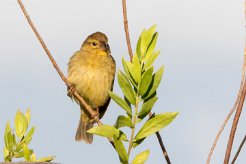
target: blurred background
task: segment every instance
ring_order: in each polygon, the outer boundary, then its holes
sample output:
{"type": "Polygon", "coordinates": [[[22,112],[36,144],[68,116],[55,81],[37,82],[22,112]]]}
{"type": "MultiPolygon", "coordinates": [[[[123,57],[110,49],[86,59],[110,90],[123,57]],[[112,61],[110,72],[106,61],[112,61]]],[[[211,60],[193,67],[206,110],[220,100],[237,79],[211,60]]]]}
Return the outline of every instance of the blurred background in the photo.
{"type": "MultiPolygon", "coordinates": [[[[244,25],[244,1],[200,0],[155,0],[151,1],[143,0],[127,1],[128,17],[132,46],[134,51],[137,40],[142,30],[156,24],[159,35],[157,46],[161,53],[155,65],[156,69],[164,64],[165,68],[164,76],[158,91],[159,100],[153,110],[157,113],[169,111],[180,111],[179,115],[174,122],[160,132],[172,163],[177,164],[187,163],[192,164],[205,163],[211,146],[219,128],[235,101],[240,84],[245,34],[244,25]]],[[[31,123],[36,129],[31,146],[39,157],[50,155],[56,155],[55,161],[66,164],[95,163],[120,163],[117,154],[106,139],[96,136],[92,145],[75,142],[74,138],[79,118],[79,106],[66,96],[66,86],[59,77],[33,33],[22,13],[17,1],[1,0],[0,6],[0,151],[4,147],[3,136],[6,121],[10,120],[13,124],[13,119],[17,110],[26,111],[30,106],[31,110],[31,123]]],[[[121,63],[122,56],[129,60],[126,44],[123,23],[121,0],[110,0],[104,1],[96,0],[92,1],[78,0],[65,1],[55,0],[23,1],[31,17],[62,71],[67,75],[67,63],[71,55],[78,50],[86,37],[93,32],[100,31],[107,34],[112,53],[116,61],[118,70],[122,68],[121,63]]],[[[147,163],[152,164],[165,163],[156,137],[153,135],[132,153],[131,157],[146,149],[150,148],[150,155],[147,163]]],[[[212,158],[211,163],[216,164],[223,162],[231,124],[227,125],[219,141],[212,158]]],[[[116,117],[124,112],[112,101],[102,121],[105,124],[114,124],[116,117]]],[[[245,133],[246,112],[243,111],[237,130],[232,153],[233,157],[245,133]]],[[[243,149],[236,163],[246,163],[245,149],[243,149]]],[[[122,95],[116,81],[114,91],[122,95]]],[[[3,156],[0,152],[0,160],[3,160],[3,156]]]]}

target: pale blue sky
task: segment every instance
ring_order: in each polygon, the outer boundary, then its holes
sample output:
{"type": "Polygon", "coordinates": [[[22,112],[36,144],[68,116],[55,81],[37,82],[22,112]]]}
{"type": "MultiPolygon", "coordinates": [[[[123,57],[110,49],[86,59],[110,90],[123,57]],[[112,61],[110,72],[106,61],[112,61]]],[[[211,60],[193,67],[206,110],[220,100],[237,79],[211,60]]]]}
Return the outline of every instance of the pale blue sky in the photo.
{"type": "MultiPolygon", "coordinates": [[[[151,1],[143,0],[128,1],[128,16],[132,45],[134,49],[139,35],[143,28],[147,28],[156,23],[159,36],[157,47],[161,52],[155,68],[165,65],[164,77],[159,89],[159,100],[153,110],[157,113],[168,111],[180,111],[179,115],[171,125],[160,131],[172,162],[176,164],[182,164],[187,163],[192,164],[205,163],[211,145],[219,127],[235,101],[240,82],[244,43],[244,1],[212,0],[155,0],[151,1]]],[[[18,5],[16,0],[0,0],[0,7],[0,103],[0,137],[2,137],[6,121],[10,118],[12,122],[17,109],[25,110],[30,106],[32,117],[31,124],[36,126],[36,131],[31,145],[36,151],[37,156],[56,155],[56,161],[66,164],[97,163],[119,163],[117,155],[106,139],[95,137],[93,145],[75,142],[74,137],[79,117],[79,107],[66,96],[66,87],[57,74],[27,23],[18,5]]],[[[121,63],[122,56],[128,58],[122,19],[121,0],[109,0],[105,1],[99,0],[90,1],[80,0],[63,1],[57,0],[23,1],[29,13],[61,69],[66,74],[68,58],[80,48],[81,43],[90,34],[96,31],[101,31],[108,35],[110,47],[118,68],[122,68],[121,63]]],[[[135,152],[149,148],[151,152],[147,164],[162,164],[164,160],[155,136],[151,136],[135,152]]],[[[211,164],[217,164],[223,162],[230,124],[222,135],[212,158],[211,164]]],[[[119,107],[113,101],[101,122],[107,124],[113,124],[117,115],[122,113],[119,107]]],[[[245,132],[246,115],[243,111],[234,143],[233,156],[245,132]]],[[[238,159],[239,164],[246,163],[245,149],[243,149],[238,159]]],[[[120,91],[117,83],[115,83],[115,92],[119,93],[120,91]]],[[[0,151],[3,146],[3,139],[0,138],[0,151]]],[[[0,159],[3,159],[2,153],[0,153],[0,159]]]]}

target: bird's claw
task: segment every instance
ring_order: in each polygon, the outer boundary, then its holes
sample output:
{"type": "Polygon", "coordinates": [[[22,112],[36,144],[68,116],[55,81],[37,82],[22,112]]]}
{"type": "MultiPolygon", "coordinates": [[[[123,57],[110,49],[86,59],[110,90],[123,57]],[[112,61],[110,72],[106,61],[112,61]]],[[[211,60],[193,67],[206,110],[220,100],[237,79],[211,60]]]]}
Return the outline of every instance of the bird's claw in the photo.
{"type": "Polygon", "coordinates": [[[68,88],[67,96],[72,97],[72,96],[76,90],[74,85],[72,85],[69,87],[68,88]]]}
{"type": "Polygon", "coordinates": [[[96,111],[94,111],[94,112],[91,116],[92,119],[91,122],[98,122],[99,120],[99,112],[98,107],[96,111]]]}

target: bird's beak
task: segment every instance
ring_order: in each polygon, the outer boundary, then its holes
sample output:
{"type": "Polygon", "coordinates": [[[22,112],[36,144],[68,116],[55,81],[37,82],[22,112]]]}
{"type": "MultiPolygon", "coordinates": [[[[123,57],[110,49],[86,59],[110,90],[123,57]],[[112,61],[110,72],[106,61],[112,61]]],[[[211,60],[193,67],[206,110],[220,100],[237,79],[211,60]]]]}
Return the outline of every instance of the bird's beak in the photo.
{"type": "Polygon", "coordinates": [[[102,46],[103,50],[105,50],[108,54],[111,53],[110,47],[107,43],[103,42],[102,41],[102,46]]]}
{"type": "Polygon", "coordinates": [[[106,42],[106,48],[109,55],[111,52],[110,47],[106,42]]]}

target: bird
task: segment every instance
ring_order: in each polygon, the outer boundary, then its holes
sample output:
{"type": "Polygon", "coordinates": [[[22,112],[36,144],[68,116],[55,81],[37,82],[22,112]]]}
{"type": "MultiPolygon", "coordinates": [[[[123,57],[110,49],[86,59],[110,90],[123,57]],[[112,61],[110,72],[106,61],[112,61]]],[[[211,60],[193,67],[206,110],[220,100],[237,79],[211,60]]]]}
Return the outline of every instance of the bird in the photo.
{"type": "MultiPolygon", "coordinates": [[[[92,107],[92,109],[98,113],[100,120],[104,115],[110,102],[110,98],[108,92],[113,90],[113,86],[114,82],[116,67],[115,61],[111,54],[110,48],[108,44],[108,38],[104,33],[100,32],[95,32],[87,37],[83,43],[79,51],[75,52],[69,60],[68,65],[68,73],[67,80],[76,91],[86,102],[86,103],[92,107]]],[[[79,123],[75,137],[75,141],[81,141],[83,140],[90,145],[93,141],[93,134],[87,132],[87,130],[91,129],[95,122],[82,104],[80,104],[80,111],[81,111],[79,123]]],[[[78,103],[78,101],[72,96],[70,97],[78,103]]]]}

